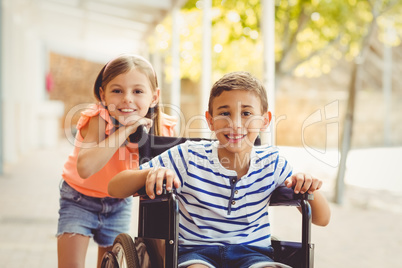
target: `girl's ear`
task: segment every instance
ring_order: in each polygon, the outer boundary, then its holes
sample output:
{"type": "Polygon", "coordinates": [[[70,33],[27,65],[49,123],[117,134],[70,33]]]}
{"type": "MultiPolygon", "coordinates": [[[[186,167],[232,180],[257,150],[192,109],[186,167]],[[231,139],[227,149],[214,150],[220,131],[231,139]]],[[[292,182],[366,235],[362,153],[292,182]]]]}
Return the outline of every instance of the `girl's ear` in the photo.
{"type": "Polygon", "coordinates": [[[264,113],[263,118],[264,122],[263,120],[263,125],[261,129],[262,130],[268,129],[267,128],[269,125],[272,118],[272,116],[271,112],[267,111],[269,112],[264,113]]]}
{"type": "Polygon", "coordinates": [[[210,130],[213,131],[214,131],[213,118],[211,114],[207,111],[205,113],[206,120],[208,124],[210,130]]]}
{"type": "Polygon", "coordinates": [[[102,87],[99,87],[99,93],[101,100],[101,101],[105,106],[105,95],[104,91],[102,87]]]}
{"type": "Polygon", "coordinates": [[[152,98],[152,102],[151,103],[150,108],[154,108],[159,102],[160,94],[160,90],[161,89],[157,88],[154,93],[152,98]]]}

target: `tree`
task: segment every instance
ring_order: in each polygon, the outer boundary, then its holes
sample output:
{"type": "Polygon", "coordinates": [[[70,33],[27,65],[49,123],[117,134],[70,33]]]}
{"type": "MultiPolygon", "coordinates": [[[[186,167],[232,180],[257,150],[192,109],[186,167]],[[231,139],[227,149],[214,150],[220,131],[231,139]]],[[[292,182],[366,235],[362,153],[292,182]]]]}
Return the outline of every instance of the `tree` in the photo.
{"type": "MultiPolygon", "coordinates": [[[[348,91],[348,104],[343,128],[341,160],[337,182],[336,200],[342,195],[340,187],[343,183],[346,159],[349,150],[353,123],[355,98],[357,89],[356,84],[360,66],[363,61],[372,35],[377,27],[380,40],[385,41],[385,29],[391,24],[396,29],[397,35],[392,45],[400,44],[402,36],[402,5],[401,0],[349,0],[341,1],[319,0],[276,0],[275,18],[276,22],[275,37],[275,45],[276,83],[277,87],[283,77],[290,75],[313,77],[330,72],[335,65],[343,59],[352,63],[352,69],[348,91]]],[[[260,35],[261,17],[261,8],[259,0],[213,0],[213,68],[213,81],[232,70],[247,70],[261,77],[262,73],[262,47],[260,35]]],[[[191,0],[183,7],[184,29],[182,35],[182,73],[184,77],[197,81],[200,74],[201,59],[200,50],[202,29],[200,29],[202,12],[197,6],[197,0],[191,0]]]]}
{"type": "Polygon", "coordinates": [[[359,46],[359,52],[354,61],[349,83],[349,90],[347,107],[345,115],[341,148],[341,157],[336,184],[335,193],[335,202],[339,204],[343,204],[343,193],[344,177],[346,169],[346,164],[347,156],[351,146],[351,142],[355,107],[356,95],[358,88],[356,82],[358,78],[359,71],[366,58],[368,52],[370,41],[375,30],[378,26],[378,22],[381,16],[386,27],[388,24],[387,19],[383,17],[394,18],[397,13],[393,13],[402,8],[398,1],[388,1],[374,0],[366,2],[370,5],[370,12],[372,15],[372,19],[368,25],[367,30],[363,37],[361,38],[359,46]]]}
{"type": "MultiPolygon", "coordinates": [[[[314,77],[328,72],[343,58],[351,61],[360,53],[360,42],[367,31],[368,26],[373,19],[369,0],[330,1],[324,0],[297,0],[281,1],[277,0],[275,15],[276,23],[276,49],[275,53],[276,71],[276,80],[279,82],[283,76],[292,75],[314,77]]],[[[213,30],[213,42],[212,46],[213,56],[213,81],[230,71],[242,69],[248,70],[258,76],[262,76],[262,48],[260,32],[261,20],[261,4],[259,0],[248,1],[244,0],[213,0],[213,16],[212,20],[213,30]]],[[[195,81],[199,80],[201,61],[201,43],[202,31],[201,27],[202,11],[197,5],[198,0],[189,0],[182,10],[181,48],[182,68],[182,76],[195,81]]],[[[161,27],[158,38],[164,50],[168,49],[170,34],[161,27]]],[[[395,10],[393,17],[397,18],[395,10]]],[[[383,2],[396,2],[392,0],[383,2]]]]}

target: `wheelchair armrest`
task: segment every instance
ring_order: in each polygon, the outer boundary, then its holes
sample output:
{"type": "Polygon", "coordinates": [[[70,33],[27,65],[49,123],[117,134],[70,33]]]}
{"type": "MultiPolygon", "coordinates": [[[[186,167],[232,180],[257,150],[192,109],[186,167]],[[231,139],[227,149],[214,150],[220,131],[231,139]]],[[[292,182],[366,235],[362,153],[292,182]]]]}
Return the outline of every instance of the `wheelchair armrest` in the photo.
{"type": "MultiPolygon", "coordinates": [[[[306,193],[302,194],[295,194],[293,189],[289,188],[285,186],[280,186],[275,189],[271,197],[270,202],[270,206],[301,206],[301,200],[313,200],[314,196],[311,194],[306,193]]],[[[175,189],[168,191],[166,189],[165,184],[163,184],[162,189],[162,194],[156,196],[156,199],[161,198],[166,195],[170,193],[175,192],[175,189]]],[[[143,199],[149,199],[145,191],[145,186],[136,193],[143,199]]]]}
{"type": "Polygon", "coordinates": [[[159,239],[165,239],[175,241],[177,241],[178,236],[179,212],[179,207],[175,189],[166,192],[165,185],[163,185],[163,193],[160,195],[156,195],[154,199],[150,199],[147,195],[140,195],[139,214],[141,221],[139,221],[138,237],[143,237],[159,239]]]}
{"type": "MultiPolygon", "coordinates": [[[[178,247],[179,219],[179,205],[175,190],[167,191],[164,188],[162,195],[156,195],[155,199],[151,199],[146,195],[141,195],[139,205],[138,238],[137,236],[136,241],[143,241],[147,246],[149,252],[159,252],[159,254],[163,260],[161,263],[166,263],[166,266],[151,266],[154,267],[177,267],[178,247]],[[161,256],[160,252],[164,253],[161,256]]],[[[151,262],[154,262],[155,258],[151,258],[151,262]]]]}
{"type": "Polygon", "coordinates": [[[287,187],[283,185],[275,189],[273,193],[272,194],[270,202],[270,206],[301,206],[301,200],[313,200],[314,196],[311,194],[306,193],[302,194],[295,194],[293,189],[287,187]]]}
{"type": "MultiPolygon", "coordinates": [[[[305,268],[313,267],[313,252],[314,246],[311,242],[311,226],[312,214],[311,207],[308,201],[314,199],[314,195],[306,193],[302,194],[295,194],[293,189],[282,185],[275,189],[271,197],[270,206],[299,206],[302,214],[302,240],[301,244],[302,250],[302,260],[299,266],[305,268]]],[[[279,243],[274,242],[276,243],[276,247],[279,243]]]]}

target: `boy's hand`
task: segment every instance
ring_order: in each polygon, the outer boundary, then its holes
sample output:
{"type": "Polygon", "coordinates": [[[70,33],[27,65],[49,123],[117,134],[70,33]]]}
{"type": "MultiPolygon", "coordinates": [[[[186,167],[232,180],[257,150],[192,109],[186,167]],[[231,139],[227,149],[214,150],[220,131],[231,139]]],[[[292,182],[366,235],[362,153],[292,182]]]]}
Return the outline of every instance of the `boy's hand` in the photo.
{"type": "Polygon", "coordinates": [[[300,173],[296,173],[298,174],[294,174],[285,181],[285,185],[289,188],[290,188],[294,187],[294,191],[297,195],[300,191],[300,193],[303,194],[307,192],[311,194],[315,191],[321,188],[322,184],[322,181],[308,174],[300,173]]]}
{"type": "Polygon", "coordinates": [[[155,197],[154,189],[156,190],[156,194],[158,195],[162,194],[162,187],[164,180],[166,183],[166,190],[169,191],[171,190],[173,186],[178,189],[181,185],[180,181],[176,175],[172,170],[165,168],[151,168],[147,176],[147,179],[145,184],[146,188],[146,192],[148,196],[152,199],[156,198],[155,197]]]}

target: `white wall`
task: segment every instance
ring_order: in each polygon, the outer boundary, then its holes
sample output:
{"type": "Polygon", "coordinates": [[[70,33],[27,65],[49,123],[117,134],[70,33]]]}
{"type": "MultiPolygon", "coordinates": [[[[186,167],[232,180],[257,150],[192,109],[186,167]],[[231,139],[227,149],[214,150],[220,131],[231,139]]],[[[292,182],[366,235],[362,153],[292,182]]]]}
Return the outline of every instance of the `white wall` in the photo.
{"type": "Polygon", "coordinates": [[[3,0],[2,41],[2,84],[3,106],[2,114],[3,118],[3,158],[5,163],[14,163],[29,150],[43,146],[53,146],[58,137],[49,137],[45,140],[42,139],[44,127],[50,134],[57,127],[58,121],[56,120],[43,120],[43,114],[50,114],[55,119],[60,115],[60,103],[50,105],[48,100],[46,100],[45,79],[47,60],[45,46],[39,35],[36,22],[32,18],[35,14],[32,9],[31,1],[23,0],[3,0]],[[48,126],[50,121],[56,124],[53,128],[48,126]]]}
{"type": "Polygon", "coordinates": [[[58,123],[57,117],[62,113],[63,108],[60,102],[49,102],[45,89],[45,77],[47,69],[49,51],[97,62],[106,62],[117,55],[125,52],[143,54],[148,51],[145,35],[151,33],[157,22],[159,22],[171,11],[171,7],[184,5],[185,0],[165,1],[144,1],[136,7],[136,1],[116,0],[109,6],[105,3],[100,3],[83,1],[17,0],[0,0],[2,7],[1,33],[2,37],[2,55],[1,62],[2,66],[3,122],[3,157],[5,162],[16,162],[21,155],[34,148],[45,146],[57,146],[57,130],[54,125],[58,123]],[[134,17],[129,14],[137,14],[138,18],[134,17]]]}

